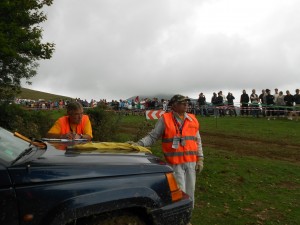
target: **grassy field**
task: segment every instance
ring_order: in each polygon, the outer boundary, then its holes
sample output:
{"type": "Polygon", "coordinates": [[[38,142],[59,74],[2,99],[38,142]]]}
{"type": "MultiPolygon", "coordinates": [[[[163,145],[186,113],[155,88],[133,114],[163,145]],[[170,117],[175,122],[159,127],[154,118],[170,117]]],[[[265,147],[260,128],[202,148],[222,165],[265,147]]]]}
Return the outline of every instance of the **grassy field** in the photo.
{"type": "MultiPolygon", "coordinates": [[[[199,117],[201,128],[200,132],[202,137],[205,157],[205,168],[197,178],[195,207],[191,221],[193,225],[238,224],[300,224],[300,122],[281,119],[273,120],[233,117],[228,117],[215,119],[211,117],[205,118],[199,117]]],[[[118,139],[120,141],[137,140],[153,128],[156,121],[148,121],[142,116],[122,116],[118,139]]],[[[151,150],[154,154],[162,157],[160,140],[151,150]]]]}
{"type": "Polygon", "coordinates": [[[29,89],[25,88],[21,88],[21,93],[20,93],[15,97],[22,99],[27,99],[36,100],[43,99],[47,101],[50,100],[55,101],[53,100],[67,99],[71,99],[70,97],[53,94],[39,91],[29,89]]]}

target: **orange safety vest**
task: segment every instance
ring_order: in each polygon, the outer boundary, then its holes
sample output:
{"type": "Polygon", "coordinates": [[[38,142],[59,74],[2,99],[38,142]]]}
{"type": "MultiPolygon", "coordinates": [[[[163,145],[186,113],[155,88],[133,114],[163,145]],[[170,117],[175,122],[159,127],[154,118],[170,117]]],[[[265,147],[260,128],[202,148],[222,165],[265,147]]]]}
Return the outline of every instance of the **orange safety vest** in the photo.
{"type": "Polygon", "coordinates": [[[164,133],[162,137],[162,146],[164,155],[167,162],[171,164],[180,164],[188,162],[196,162],[197,160],[198,151],[197,136],[196,136],[200,126],[196,117],[192,114],[188,114],[192,121],[186,118],[182,130],[182,134],[180,134],[176,128],[175,119],[172,112],[162,114],[164,120],[165,128],[164,133]],[[171,147],[173,143],[175,137],[179,141],[177,149],[171,147]],[[183,147],[179,138],[186,143],[183,147]]]}
{"type": "MultiPolygon", "coordinates": [[[[61,126],[61,134],[66,134],[70,132],[71,131],[70,126],[69,120],[69,116],[64,116],[60,118],[59,117],[59,122],[61,126]]],[[[81,123],[76,126],[76,133],[79,134],[84,134],[84,129],[86,124],[88,120],[89,119],[87,115],[83,115],[82,118],[81,123]]]]}

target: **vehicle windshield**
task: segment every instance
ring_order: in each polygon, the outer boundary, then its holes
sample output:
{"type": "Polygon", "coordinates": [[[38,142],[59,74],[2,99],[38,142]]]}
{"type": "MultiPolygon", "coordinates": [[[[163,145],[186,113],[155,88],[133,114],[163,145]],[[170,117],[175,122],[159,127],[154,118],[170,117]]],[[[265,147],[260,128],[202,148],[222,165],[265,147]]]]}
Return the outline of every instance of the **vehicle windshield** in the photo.
{"type": "Polygon", "coordinates": [[[10,132],[0,127],[0,159],[6,162],[11,162],[17,158],[24,150],[28,148],[29,144],[29,143],[19,138],[14,136],[13,133],[10,132]]]}

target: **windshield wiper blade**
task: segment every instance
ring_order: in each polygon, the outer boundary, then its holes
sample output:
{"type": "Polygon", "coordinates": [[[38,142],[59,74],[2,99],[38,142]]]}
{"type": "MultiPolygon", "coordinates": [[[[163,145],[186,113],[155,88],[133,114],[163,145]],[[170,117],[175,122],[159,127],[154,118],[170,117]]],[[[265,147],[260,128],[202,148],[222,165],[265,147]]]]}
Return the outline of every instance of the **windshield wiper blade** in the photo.
{"type": "Polygon", "coordinates": [[[32,152],[35,147],[36,150],[36,147],[34,146],[30,146],[30,147],[26,149],[15,158],[11,163],[11,165],[12,165],[25,156],[28,155],[32,152]]]}

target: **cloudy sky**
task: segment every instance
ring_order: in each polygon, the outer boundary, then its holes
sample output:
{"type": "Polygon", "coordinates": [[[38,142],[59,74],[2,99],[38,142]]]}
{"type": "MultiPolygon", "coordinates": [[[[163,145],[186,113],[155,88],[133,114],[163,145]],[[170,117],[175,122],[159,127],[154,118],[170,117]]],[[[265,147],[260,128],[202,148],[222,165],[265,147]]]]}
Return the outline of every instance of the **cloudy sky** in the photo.
{"type": "Polygon", "coordinates": [[[54,4],[46,9],[48,20],[42,24],[44,31],[44,41],[56,43],[56,51],[50,60],[40,62],[38,73],[32,80],[33,84],[25,87],[41,91],[86,99],[97,99],[118,100],[138,95],[173,94],[180,93],[196,99],[201,91],[210,99],[212,92],[222,90],[225,94],[230,90],[238,99],[243,89],[250,93],[253,87],[260,93],[261,89],[268,88],[272,90],[276,87],[283,91],[289,89],[293,94],[295,89],[300,87],[300,0],[155,0],[54,0],[54,4]]]}

